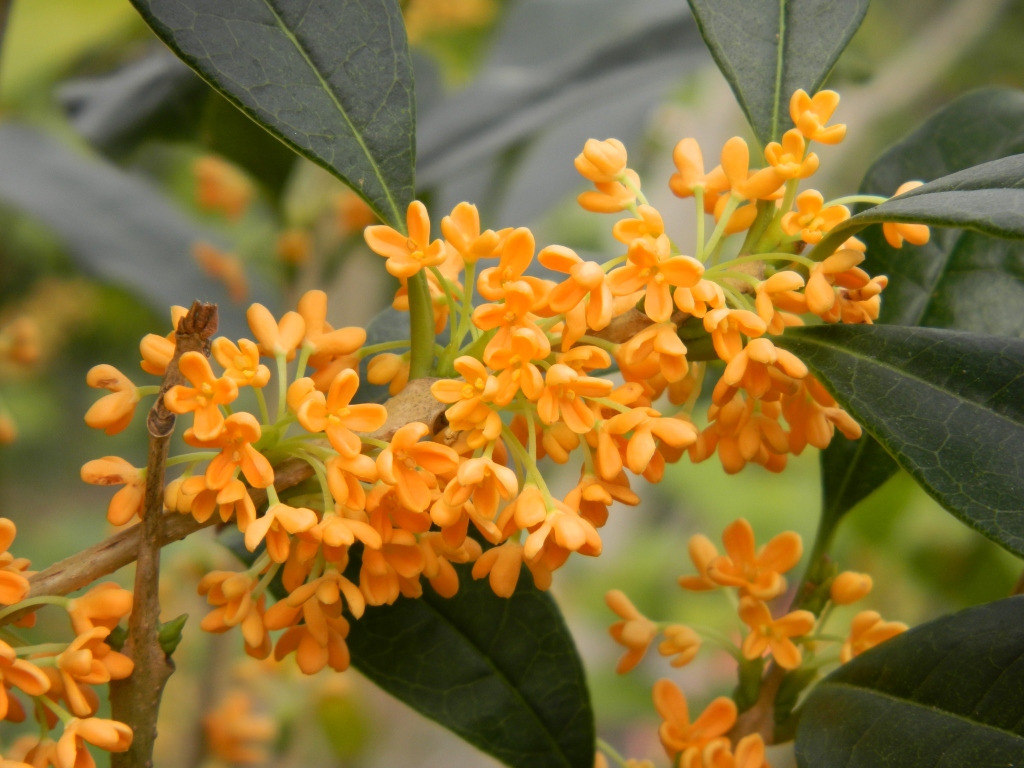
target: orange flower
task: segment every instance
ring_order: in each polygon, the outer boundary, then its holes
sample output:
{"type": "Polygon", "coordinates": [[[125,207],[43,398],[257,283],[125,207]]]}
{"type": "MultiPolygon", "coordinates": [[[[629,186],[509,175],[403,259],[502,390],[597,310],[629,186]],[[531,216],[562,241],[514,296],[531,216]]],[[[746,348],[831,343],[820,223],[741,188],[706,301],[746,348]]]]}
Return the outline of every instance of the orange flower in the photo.
{"type": "MultiPolygon", "coordinates": [[[[890,245],[895,248],[901,248],[904,240],[918,246],[926,244],[930,238],[930,231],[928,225],[894,222],[887,222],[882,224],[883,234],[890,245]]],[[[896,197],[923,185],[921,181],[908,181],[901,185],[892,196],[896,197]]]]}
{"type": "MultiPolygon", "coordinates": [[[[639,475],[643,473],[650,463],[657,449],[655,438],[675,448],[685,448],[697,440],[697,430],[691,423],[675,418],[662,418],[659,412],[651,408],[641,408],[618,414],[605,422],[605,431],[611,435],[624,435],[631,432],[626,451],[626,464],[633,473],[639,475]]],[[[613,479],[619,471],[611,472],[611,468],[602,463],[602,475],[607,479],[613,479]]]]}
{"type": "Polygon", "coordinates": [[[302,266],[308,262],[313,248],[313,241],[309,232],[301,228],[291,228],[283,231],[278,235],[276,246],[277,256],[286,264],[297,266],[302,266]]]}
{"type": "Polygon", "coordinates": [[[609,590],[605,596],[605,601],[609,608],[623,620],[613,624],[608,630],[615,642],[627,648],[626,652],[620,659],[616,668],[617,674],[623,674],[635,668],[642,659],[658,633],[657,625],[638,611],[625,594],[619,590],[609,590]]]}
{"type": "Polygon", "coordinates": [[[732,700],[724,696],[714,699],[699,717],[691,723],[685,696],[675,683],[667,679],[660,679],[654,684],[652,695],[655,707],[663,721],[659,729],[659,737],[670,759],[692,748],[701,749],[714,739],[721,737],[731,729],[736,720],[737,708],[732,700]]]}
{"type": "Polygon", "coordinates": [[[708,744],[699,755],[694,754],[692,763],[684,763],[683,768],[697,768],[702,764],[707,768],[770,768],[765,758],[765,746],[761,734],[754,733],[747,736],[738,741],[733,753],[728,739],[717,739],[708,744]]]}
{"type": "Polygon", "coordinates": [[[712,281],[700,279],[695,286],[688,288],[678,286],[673,295],[674,302],[681,311],[699,318],[703,318],[709,309],[717,309],[725,306],[725,296],[721,286],[712,281]]]}
{"type": "Polygon", "coordinates": [[[103,397],[91,406],[85,416],[86,425],[96,429],[102,429],[109,435],[117,434],[127,427],[133,417],[136,405],[141,397],[135,385],[113,366],[102,364],[93,367],[87,374],[87,383],[90,387],[110,390],[111,394],[103,397]]]}
{"type": "Polygon", "coordinates": [[[221,520],[226,523],[234,514],[239,531],[244,533],[256,516],[256,509],[245,485],[239,478],[232,479],[219,489],[211,488],[207,483],[207,478],[201,475],[188,478],[181,485],[179,495],[184,495],[188,499],[187,508],[179,511],[190,513],[198,522],[202,523],[209,519],[215,510],[219,509],[221,520]]]}
{"type": "Polygon", "coordinates": [[[47,676],[34,664],[28,661],[17,658],[14,649],[4,641],[0,640],[0,681],[5,684],[0,684],[0,719],[7,716],[9,704],[8,686],[16,687],[31,696],[41,696],[49,690],[50,682],[47,676]]]}
{"type": "Polygon", "coordinates": [[[369,226],[364,231],[364,238],[370,249],[387,260],[385,265],[388,272],[397,278],[408,278],[418,273],[425,267],[440,265],[447,257],[443,241],[439,240],[430,241],[430,224],[427,210],[421,201],[415,200],[408,205],[406,220],[409,235],[405,235],[386,225],[369,226]]]}
{"type": "Polygon", "coordinates": [[[509,232],[508,228],[497,233],[490,229],[480,232],[480,217],[476,206],[466,202],[460,202],[452,211],[450,215],[443,218],[441,224],[442,233],[450,246],[454,248],[466,263],[474,263],[481,258],[491,258],[509,232]]]}
{"type": "Polygon", "coordinates": [[[670,286],[691,288],[697,285],[704,271],[703,265],[697,260],[687,256],[669,257],[670,247],[667,237],[662,236],[654,240],[647,238],[637,238],[629,247],[627,264],[612,271],[607,278],[607,283],[614,295],[626,295],[645,287],[645,312],[653,322],[666,322],[672,314],[672,300],[670,286]]]}
{"type": "Polygon", "coordinates": [[[271,506],[264,515],[251,523],[245,532],[245,545],[250,552],[255,550],[261,540],[266,539],[267,551],[274,562],[282,563],[287,560],[290,548],[289,534],[298,534],[309,530],[317,524],[318,518],[312,510],[305,508],[295,508],[279,503],[271,506]]]}
{"type": "Polygon", "coordinates": [[[473,323],[482,330],[486,331],[497,328],[497,332],[488,343],[483,354],[486,363],[497,350],[510,345],[511,335],[517,331],[524,331],[530,334],[537,345],[539,357],[543,358],[550,354],[550,343],[547,336],[534,322],[535,317],[531,312],[536,303],[536,295],[527,281],[516,281],[505,286],[504,303],[498,304],[482,304],[476,307],[472,316],[473,323]]]}
{"type": "Polygon", "coordinates": [[[186,430],[185,437],[186,442],[197,447],[211,448],[221,448],[220,454],[211,461],[206,470],[205,477],[208,489],[221,490],[233,479],[236,471],[240,468],[247,481],[254,487],[265,488],[273,483],[274,473],[270,464],[264,456],[251,445],[261,438],[261,428],[257,419],[249,412],[239,412],[227,417],[220,433],[212,440],[197,440],[186,430]]]}
{"type": "Polygon", "coordinates": [[[166,336],[160,336],[156,334],[147,334],[140,343],[140,352],[143,358],[139,366],[146,372],[154,375],[163,376],[174,354],[176,345],[176,330],[180,321],[188,312],[187,308],[175,305],[170,308],[172,331],[166,336]]]}
{"type": "Polygon", "coordinates": [[[471,499],[477,513],[487,519],[493,519],[498,510],[499,498],[506,500],[514,498],[518,491],[518,482],[514,471],[486,457],[479,457],[466,460],[460,465],[455,479],[448,483],[443,494],[444,503],[452,507],[461,506],[471,499]]]}
{"type": "Polygon", "coordinates": [[[753,339],[728,362],[721,380],[728,388],[719,393],[716,386],[716,402],[723,402],[731,398],[736,388],[742,387],[754,398],[761,398],[768,392],[773,382],[769,369],[775,369],[794,379],[801,379],[808,375],[808,369],[800,359],[786,350],[776,347],[770,340],[763,338],[753,339]]]}
{"type": "Polygon", "coordinates": [[[670,665],[677,668],[685,666],[691,662],[699,652],[702,645],[702,640],[699,634],[691,628],[676,624],[665,628],[663,632],[665,639],[658,646],[659,654],[666,657],[676,656],[670,661],[670,665]]]}
{"type": "Polygon", "coordinates": [[[879,613],[872,611],[862,611],[856,615],[851,623],[850,635],[843,644],[840,655],[840,661],[845,664],[853,658],[870,649],[904,632],[908,629],[907,625],[901,622],[888,622],[883,620],[879,613]]]}
{"type": "Polygon", "coordinates": [[[256,602],[252,598],[252,592],[259,580],[247,572],[240,573],[224,571],[213,571],[203,576],[198,585],[198,594],[206,596],[209,604],[215,608],[203,618],[200,626],[205,632],[222,633],[240,625],[247,644],[256,648],[263,643],[263,615],[256,608],[256,602]]]}
{"type": "Polygon", "coordinates": [[[537,404],[537,412],[542,422],[549,425],[561,420],[574,432],[581,434],[588,432],[593,428],[595,421],[594,413],[584,401],[584,397],[605,397],[610,394],[613,386],[610,381],[592,377],[582,376],[569,366],[561,363],[557,363],[549,368],[546,375],[544,389],[537,404]]]}
{"type": "Polygon", "coordinates": [[[217,337],[212,344],[212,354],[219,364],[225,369],[224,375],[236,382],[237,386],[251,386],[257,388],[263,388],[269,381],[271,374],[269,368],[259,362],[259,350],[256,344],[248,339],[240,339],[237,346],[225,337],[217,337]]]}
{"type": "MultiPolygon", "coordinates": [[[[486,404],[492,400],[498,389],[498,380],[488,372],[481,362],[470,356],[464,356],[457,359],[454,363],[455,370],[463,377],[462,381],[451,379],[442,379],[431,385],[431,393],[439,402],[451,405],[444,414],[450,423],[468,422],[475,424],[485,420],[492,411],[486,404]]],[[[500,423],[498,429],[500,433],[500,423]]]]}
{"type": "Polygon", "coordinates": [[[720,585],[711,579],[708,573],[708,566],[719,556],[716,547],[707,537],[700,534],[696,534],[690,537],[688,544],[689,555],[698,572],[697,576],[682,576],[677,580],[682,588],[691,591],[707,591],[717,589],[720,585]]]}
{"type": "Polygon", "coordinates": [[[820,91],[812,98],[802,89],[797,89],[790,100],[790,115],[793,122],[802,135],[808,139],[825,144],[838,144],[845,137],[846,124],[825,125],[839,104],[840,98],[837,92],[829,90],[820,91]]]}
{"type": "Polygon", "coordinates": [[[249,326],[259,345],[260,355],[271,356],[285,355],[288,360],[293,359],[296,349],[303,340],[306,331],[303,316],[296,312],[286,312],[278,323],[270,312],[263,304],[255,303],[248,308],[246,315],[249,326]]]}
{"type": "Polygon", "coordinates": [[[350,189],[346,189],[332,197],[332,203],[336,225],[340,234],[345,235],[362,231],[366,227],[373,224],[377,221],[377,217],[363,199],[350,189]]]}
{"type": "Polygon", "coordinates": [[[115,493],[108,504],[107,519],[113,525],[120,526],[126,524],[137,514],[141,516],[144,510],[145,494],[145,478],[141,471],[120,457],[110,456],[88,462],[81,468],[81,479],[89,484],[102,485],[124,485],[125,487],[115,493]]]}
{"type": "Polygon", "coordinates": [[[202,209],[221,213],[230,220],[238,220],[246,212],[254,193],[253,186],[245,176],[232,165],[213,155],[206,155],[195,161],[192,168],[197,184],[197,203],[202,209]]]}
{"type": "Polygon", "coordinates": [[[324,607],[316,598],[310,598],[303,606],[304,624],[290,628],[279,638],[274,650],[274,658],[278,661],[295,651],[297,665],[304,674],[311,675],[329,666],[336,671],[343,671],[349,667],[350,655],[345,640],[349,631],[349,622],[341,615],[342,601],[324,607]]]}
{"type": "Polygon", "coordinates": [[[677,328],[672,322],[651,325],[639,332],[621,346],[617,357],[628,366],[637,366],[649,358],[652,354],[656,355],[659,368],[666,381],[672,383],[682,380],[688,371],[688,363],[686,357],[687,348],[677,334],[677,328]]]}
{"type": "Polygon", "coordinates": [[[704,171],[704,164],[701,150],[696,140],[692,138],[684,138],[677,143],[673,151],[673,160],[678,172],[670,176],[669,185],[670,189],[677,197],[684,198],[693,196],[696,189],[707,187],[707,178],[704,171]]]}
{"type": "Polygon", "coordinates": [[[630,506],[639,505],[639,497],[630,489],[628,477],[622,472],[609,480],[584,472],[578,484],[565,498],[565,503],[572,508],[578,508],[581,516],[596,528],[604,525],[608,517],[608,508],[615,500],[630,506]]]}
{"type": "Polygon", "coordinates": [[[78,635],[85,633],[98,626],[113,629],[132,609],[133,596],[131,591],[124,589],[114,582],[104,582],[94,586],[81,596],[71,599],[66,605],[66,609],[72,622],[73,631],[78,635]]]}
{"type": "Polygon", "coordinates": [[[219,406],[229,404],[237,398],[238,392],[237,385],[233,379],[226,377],[215,377],[207,359],[202,353],[191,351],[182,355],[179,360],[179,369],[193,386],[175,385],[164,394],[164,403],[169,410],[178,414],[194,412],[193,432],[196,438],[203,441],[211,440],[217,437],[223,428],[225,419],[219,406]]]}
{"type": "Polygon", "coordinates": [[[388,417],[384,406],[377,404],[349,404],[359,385],[358,375],[353,370],[343,370],[333,381],[326,397],[321,392],[315,391],[300,404],[297,413],[298,421],[304,428],[313,433],[325,431],[332,446],[343,456],[352,457],[361,453],[362,441],[355,432],[372,432],[382,426],[388,417]]]}
{"type": "Polygon", "coordinates": [[[265,763],[269,757],[268,748],[277,736],[277,724],[272,718],[255,714],[249,697],[240,690],[228,694],[217,707],[204,715],[203,724],[206,740],[210,750],[219,760],[232,765],[253,765],[265,763]]]}
{"type": "Polygon", "coordinates": [[[364,550],[362,565],[360,572],[360,587],[368,605],[376,606],[394,603],[403,587],[418,586],[417,580],[425,565],[422,549],[417,544],[414,534],[404,530],[393,530],[388,533],[380,550],[364,550]]]}
{"type": "Polygon", "coordinates": [[[859,601],[871,592],[873,585],[871,575],[849,571],[845,571],[835,577],[830,587],[830,595],[832,602],[838,605],[847,605],[859,601]]]}
{"type": "Polygon", "coordinates": [[[782,136],[782,143],[770,142],[765,148],[765,157],[770,166],[784,179],[805,179],[812,175],[817,169],[819,165],[819,158],[814,152],[806,153],[806,143],[803,136],[798,129],[791,129],[782,136]]]}
{"type": "Polygon", "coordinates": [[[640,180],[637,174],[631,169],[627,168],[624,173],[625,178],[631,182],[632,188],[618,181],[595,183],[596,190],[588,190],[578,195],[577,202],[585,210],[596,213],[615,213],[623,211],[636,202],[636,194],[632,189],[640,190],[640,180]]]}
{"type": "Polygon", "coordinates": [[[106,684],[111,680],[119,680],[128,677],[134,668],[134,663],[130,658],[111,649],[104,641],[111,631],[104,627],[98,627],[81,634],[56,658],[55,662],[63,683],[64,695],[73,713],[81,717],[86,717],[94,712],[93,707],[87,700],[79,684],[94,685],[106,684]]]}
{"type": "Polygon", "coordinates": [[[334,329],[326,322],[327,310],[327,294],[319,290],[309,290],[299,299],[297,310],[304,322],[304,337],[303,342],[311,351],[310,364],[317,368],[323,367],[331,359],[352,354],[364,344],[366,339],[366,330],[356,326],[334,329]]]}
{"type": "Polygon", "coordinates": [[[605,272],[597,262],[583,260],[572,250],[561,246],[553,245],[543,249],[537,257],[541,264],[555,271],[568,274],[569,278],[558,285],[551,291],[548,302],[552,312],[563,313],[574,308],[589,295],[589,301],[586,306],[586,317],[588,326],[595,330],[602,330],[611,322],[613,311],[613,297],[607,284],[605,272]]]}
{"type": "Polygon", "coordinates": [[[6,518],[0,518],[0,605],[10,605],[19,602],[27,596],[30,586],[27,578],[20,572],[29,565],[27,560],[16,560],[9,551],[16,535],[16,526],[12,521],[6,518]]]}
{"type": "Polygon", "coordinates": [[[473,578],[477,580],[487,576],[492,590],[496,596],[506,598],[511,597],[518,582],[523,563],[523,547],[516,540],[509,540],[502,545],[490,548],[481,554],[474,564],[472,571],[473,578]]]}
{"type": "Polygon", "coordinates": [[[418,467],[434,474],[441,474],[453,471],[459,465],[458,455],[450,447],[431,442],[418,442],[431,431],[425,423],[413,422],[402,427],[396,431],[388,448],[381,451],[376,460],[379,475],[382,480],[395,488],[402,505],[413,512],[423,512],[429,507],[431,500],[430,488],[419,472],[418,467]]]}
{"type": "Polygon", "coordinates": [[[758,284],[755,290],[756,297],[755,304],[758,316],[768,325],[768,333],[775,335],[782,334],[786,326],[802,324],[803,320],[794,315],[784,314],[776,308],[780,307],[785,311],[801,314],[807,311],[806,298],[798,290],[804,286],[805,280],[799,273],[791,271],[780,271],[758,284]]]}
{"type": "Polygon", "coordinates": [[[338,456],[329,460],[326,465],[328,485],[335,502],[339,505],[354,510],[365,509],[366,495],[361,482],[376,482],[378,478],[375,461],[362,453],[352,457],[338,456]]]}
{"type": "Polygon", "coordinates": [[[133,738],[133,733],[130,727],[118,721],[90,717],[85,719],[73,718],[64,724],[64,731],[58,742],[57,751],[58,768],[95,768],[95,763],[85,744],[87,743],[109,752],[124,752],[129,749],[133,738]]]}
{"type": "Polygon", "coordinates": [[[367,381],[376,385],[389,384],[389,395],[394,396],[403,390],[408,382],[410,371],[410,358],[408,354],[398,355],[390,353],[382,353],[372,358],[369,362],[367,368],[367,381]]]}
{"type": "Polygon", "coordinates": [[[781,220],[781,226],[784,232],[791,237],[798,235],[807,244],[816,244],[821,241],[824,234],[850,217],[850,211],[844,206],[835,204],[824,208],[824,197],[816,190],[806,190],[797,196],[796,201],[797,210],[786,213],[781,220]]]}
{"type": "Polygon", "coordinates": [[[202,270],[210,277],[223,283],[231,300],[236,303],[241,303],[247,298],[249,291],[248,282],[246,278],[242,261],[233,254],[222,251],[206,242],[198,241],[192,246],[192,255],[202,270]]]}
{"type": "Polygon", "coordinates": [[[527,283],[533,291],[534,303],[539,307],[546,304],[553,284],[548,281],[524,274],[532,261],[536,245],[533,233],[527,228],[521,227],[512,231],[503,242],[499,262],[496,266],[482,270],[477,280],[477,289],[482,296],[489,301],[498,301],[506,297],[506,290],[514,284],[527,283]]]}
{"type": "Polygon", "coordinates": [[[752,338],[760,336],[767,331],[767,324],[755,314],[747,310],[729,309],[723,307],[707,313],[703,319],[704,329],[711,334],[716,353],[724,361],[729,362],[743,350],[742,334],[752,338]]]}
{"type": "MultiPolygon", "coordinates": [[[[842,302],[837,303],[837,290],[834,286],[838,284],[840,288],[851,289],[864,289],[872,283],[871,277],[856,265],[864,261],[865,257],[864,253],[853,249],[842,249],[831,255],[815,266],[811,270],[804,293],[808,310],[828,322],[836,322],[842,315],[842,302]]],[[[877,290],[867,292],[876,296],[884,288],[885,282],[877,282],[877,290]]]]}
{"type": "Polygon", "coordinates": [[[517,330],[511,334],[509,344],[494,351],[489,360],[489,365],[499,372],[497,376],[497,387],[492,397],[493,402],[500,406],[508,405],[514,398],[517,392],[521,390],[528,400],[535,401],[542,395],[544,384],[544,378],[542,372],[532,361],[540,358],[537,341],[534,334],[525,330],[517,330]]]}
{"type": "Polygon", "coordinates": [[[602,141],[591,139],[587,139],[582,153],[575,158],[575,167],[580,174],[589,180],[596,183],[606,183],[615,181],[626,171],[627,153],[622,142],[613,138],[602,141]]]}
{"type": "Polygon", "coordinates": [[[784,669],[791,670],[799,667],[802,660],[801,650],[789,638],[806,635],[813,630],[816,620],[814,614],[805,610],[793,611],[777,619],[773,619],[770,611],[765,603],[753,597],[746,596],[741,599],[739,610],[740,619],[750,628],[750,632],[744,640],[742,647],[743,656],[749,660],[760,658],[766,650],[770,650],[775,662],[784,669]]]}
{"type": "Polygon", "coordinates": [[[842,409],[838,407],[837,403],[815,378],[809,375],[802,381],[801,385],[794,395],[784,398],[783,403],[783,412],[790,427],[789,438],[789,450],[798,456],[807,444],[823,450],[828,446],[837,427],[848,439],[855,440],[863,434],[860,425],[842,409]]]}
{"type": "Polygon", "coordinates": [[[721,167],[728,181],[732,196],[740,200],[765,199],[773,195],[786,180],[774,166],[753,171],[749,167],[749,149],[745,140],[740,137],[733,137],[725,143],[721,152],[721,167]]]}
{"type": "Polygon", "coordinates": [[[743,594],[767,600],[777,596],[785,590],[786,582],[782,574],[792,569],[799,561],[802,554],[802,539],[796,532],[784,532],[773,538],[759,550],[755,550],[755,541],[752,528],[745,519],[741,518],[728,525],[723,532],[722,540],[727,554],[717,557],[708,564],[707,572],[710,579],[721,585],[739,588],[743,594]]]}
{"type": "Polygon", "coordinates": [[[553,532],[553,542],[558,547],[569,552],[579,552],[584,555],[595,556],[600,555],[602,543],[598,532],[590,522],[580,516],[578,512],[555,498],[553,511],[548,512],[543,522],[528,535],[524,548],[524,557],[528,564],[541,556],[545,546],[550,544],[549,537],[553,532]]]}

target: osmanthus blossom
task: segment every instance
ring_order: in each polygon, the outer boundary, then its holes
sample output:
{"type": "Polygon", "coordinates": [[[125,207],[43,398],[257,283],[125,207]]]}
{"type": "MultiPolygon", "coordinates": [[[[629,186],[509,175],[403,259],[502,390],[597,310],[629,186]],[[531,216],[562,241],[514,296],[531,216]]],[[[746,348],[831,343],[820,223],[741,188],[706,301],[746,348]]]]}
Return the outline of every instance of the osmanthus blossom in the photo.
{"type": "Polygon", "coordinates": [[[422,202],[415,200],[408,205],[406,220],[408,235],[401,233],[389,226],[383,225],[368,226],[364,231],[364,237],[368,245],[373,251],[387,260],[385,265],[388,272],[398,278],[410,278],[426,267],[437,266],[444,261],[446,254],[444,243],[440,240],[430,240],[430,227],[429,214],[422,202]]]}
{"type": "Polygon", "coordinates": [[[793,643],[792,638],[809,634],[816,623],[816,616],[808,610],[797,610],[778,618],[773,617],[767,605],[762,601],[753,597],[743,597],[740,602],[739,615],[742,620],[751,629],[743,643],[742,650],[745,658],[750,660],[759,658],[769,650],[775,662],[785,669],[792,670],[800,666],[802,659],[801,650],[793,643]]]}
{"type": "Polygon", "coordinates": [[[388,413],[382,405],[372,403],[356,404],[350,403],[360,385],[357,374],[351,370],[344,370],[338,374],[331,384],[326,396],[318,391],[312,391],[295,412],[299,423],[311,433],[325,432],[333,448],[343,456],[351,458],[359,454],[362,444],[357,432],[373,432],[384,424],[388,413]]]}

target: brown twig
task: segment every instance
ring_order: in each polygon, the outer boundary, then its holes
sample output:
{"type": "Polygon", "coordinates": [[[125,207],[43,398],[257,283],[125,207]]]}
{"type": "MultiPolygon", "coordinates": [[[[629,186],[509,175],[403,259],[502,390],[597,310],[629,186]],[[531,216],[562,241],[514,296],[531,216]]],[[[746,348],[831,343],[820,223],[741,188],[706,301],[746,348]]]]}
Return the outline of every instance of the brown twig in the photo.
{"type": "Polygon", "coordinates": [[[151,768],[160,701],[165,684],[174,670],[174,663],[160,645],[159,596],[160,549],[163,545],[163,502],[165,467],[176,417],[164,404],[164,395],[171,387],[187,383],[177,363],[185,352],[199,352],[208,355],[210,340],[218,326],[217,306],[196,301],[177,327],[175,353],[167,368],[161,389],[148,416],[149,445],[143,521],[139,526],[137,561],[132,612],[129,620],[127,640],[122,651],[134,661],[134,671],[129,678],[111,683],[110,695],[113,718],[131,726],[135,735],[129,751],[112,754],[112,768],[151,768]]]}

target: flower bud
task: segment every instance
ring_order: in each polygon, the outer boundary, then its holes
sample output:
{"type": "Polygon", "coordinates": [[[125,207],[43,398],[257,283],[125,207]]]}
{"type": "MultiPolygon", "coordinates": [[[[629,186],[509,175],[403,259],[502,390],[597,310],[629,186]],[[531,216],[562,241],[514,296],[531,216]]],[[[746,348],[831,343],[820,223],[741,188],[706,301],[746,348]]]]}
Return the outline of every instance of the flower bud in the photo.
{"type": "Polygon", "coordinates": [[[848,605],[860,600],[870,593],[873,586],[873,580],[869,575],[850,571],[845,571],[836,576],[831,585],[830,593],[832,601],[838,605],[848,605]]]}

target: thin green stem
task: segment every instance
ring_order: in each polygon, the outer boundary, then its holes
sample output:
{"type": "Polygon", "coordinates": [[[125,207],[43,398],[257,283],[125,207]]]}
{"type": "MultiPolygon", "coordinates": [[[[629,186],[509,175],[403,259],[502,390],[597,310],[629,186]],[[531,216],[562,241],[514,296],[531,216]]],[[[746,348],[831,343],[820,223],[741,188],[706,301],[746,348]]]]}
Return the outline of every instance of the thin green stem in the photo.
{"type": "Polygon", "coordinates": [[[719,284],[723,291],[736,308],[745,309],[752,309],[753,305],[746,301],[742,295],[731,288],[731,287],[719,284]]]}
{"type": "Polygon", "coordinates": [[[553,511],[554,507],[554,499],[548,488],[544,479],[537,466],[536,462],[521,444],[515,435],[507,425],[503,425],[502,432],[507,445],[519,458],[523,465],[527,475],[531,479],[541,492],[544,498],[548,511],[553,511]]]}
{"type": "Polygon", "coordinates": [[[281,503],[275,488],[272,484],[266,488],[268,498],[268,508],[272,507],[281,503]]]}
{"type": "Polygon", "coordinates": [[[309,344],[303,343],[298,360],[295,378],[297,380],[304,377],[309,358],[313,351],[313,347],[309,344]]]}
{"type": "Polygon", "coordinates": [[[145,396],[157,394],[161,390],[161,385],[147,385],[143,386],[137,387],[136,391],[139,396],[145,396]]]}
{"type": "Polygon", "coordinates": [[[434,361],[434,324],[433,309],[426,274],[421,270],[407,279],[409,301],[411,350],[409,379],[412,380],[425,377],[431,372],[434,361]]]}
{"type": "Polygon", "coordinates": [[[618,178],[619,181],[631,191],[635,195],[637,200],[643,205],[648,205],[647,199],[638,186],[636,186],[632,180],[627,174],[623,173],[618,178]]]}
{"type": "Polygon", "coordinates": [[[357,358],[361,360],[366,357],[377,353],[410,346],[411,342],[407,339],[398,340],[380,343],[363,347],[356,353],[357,358]]]}
{"type": "Polygon", "coordinates": [[[825,208],[840,205],[845,205],[853,203],[866,203],[876,205],[886,202],[890,199],[884,196],[872,195],[850,195],[827,202],[822,206],[825,208]]]}
{"type": "Polygon", "coordinates": [[[713,253],[718,245],[724,233],[729,220],[736,209],[742,201],[732,195],[727,202],[720,218],[709,240],[701,252],[705,256],[709,253],[713,253]]]}
{"type": "Polygon", "coordinates": [[[785,261],[796,262],[804,265],[811,269],[818,263],[799,254],[779,253],[767,253],[741,256],[728,260],[709,268],[704,275],[706,279],[710,275],[716,274],[731,267],[741,264],[762,261],[785,261]]]}
{"type": "Polygon", "coordinates": [[[29,607],[44,605],[58,605],[66,609],[72,598],[57,596],[39,596],[26,599],[12,605],[0,611],[0,621],[17,612],[29,607]]]}
{"type": "Polygon", "coordinates": [[[597,738],[596,743],[597,748],[608,756],[621,768],[628,768],[628,764],[621,754],[610,745],[602,739],[597,738]]]}
{"type": "Polygon", "coordinates": [[[615,267],[625,262],[628,258],[628,254],[624,254],[624,255],[611,259],[601,264],[602,270],[606,273],[615,267]]]}
{"type": "Polygon", "coordinates": [[[373,438],[366,436],[360,436],[363,443],[382,449],[390,448],[390,444],[387,442],[379,439],[373,438]]]}
{"type": "Polygon", "coordinates": [[[46,695],[33,697],[37,703],[41,703],[57,716],[61,721],[65,725],[71,721],[74,717],[46,695]]]}
{"type": "Polygon", "coordinates": [[[740,280],[756,288],[760,281],[754,276],[748,273],[732,270],[723,270],[715,272],[715,277],[719,279],[729,279],[740,280]]]}
{"type": "Polygon", "coordinates": [[[704,250],[705,224],[706,214],[704,210],[704,186],[698,186],[694,188],[694,197],[696,205],[696,259],[703,262],[704,258],[704,250]]]}
{"type": "Polygon", "coordinates": [[[262,425],[266,426],[270,426],[271,424],[268,407],[262,388],[254,388],[257,401],[261,416],[262,425]]]}
{"type": "Polygon", "coordinates": [[[613,342],[597,337],[585,335],[580,338],[580,341],[603,349],[613,355],[617,352],[619,345],[613,342]]]}
{"type": "Polygon", "coordinates": [[[267,588],[283,564],[275,562],[261,579],[253,591],[251,597],[254,601],[259,599],[267,588]]]}
{"type": "Polygon", "coordinates": [[[165,466],[173,466],[178,464],[211,460],[220,454],[216,451],[206,451],[202,452],[194,452],[171,457],[166,460],[165,466]]]}
{"type": "Polygon", "coordinates": [[[17,656],[25,656],[35,654],[58,654],[64,651],[71,643],[43,643],[45,644],[32,645],[19,647],[14,650],[17,656]]]}
{"type": "Polygon", "coordinates": [[[278,353],[276,357],[278,379],[278,400],[276,418],[279,423],[282,420],[286,412],[287,404],[287,362],[285,353],[278,353]]]}

